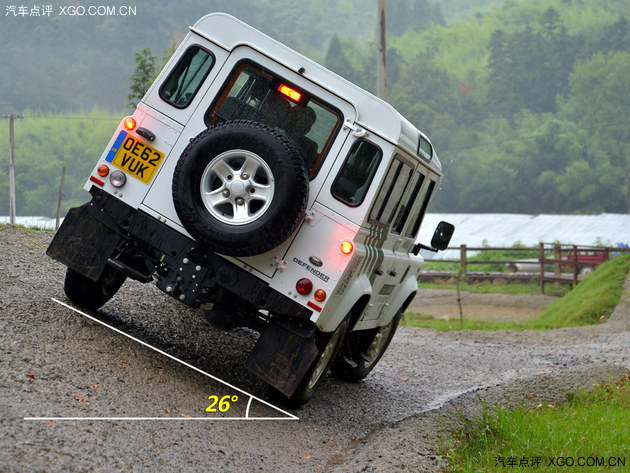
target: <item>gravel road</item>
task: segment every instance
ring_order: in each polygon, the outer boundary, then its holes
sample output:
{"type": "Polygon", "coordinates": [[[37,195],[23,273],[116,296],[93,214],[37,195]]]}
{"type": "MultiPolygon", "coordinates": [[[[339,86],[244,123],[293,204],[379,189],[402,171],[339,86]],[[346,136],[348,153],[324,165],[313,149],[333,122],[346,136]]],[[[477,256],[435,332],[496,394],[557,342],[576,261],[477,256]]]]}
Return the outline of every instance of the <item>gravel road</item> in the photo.
{"type": "MultiPolygon", "coordinates": [[[[621,374],[630,363],[630,279],[623,299],[607,323],[594,327],[538,332],[441,333],[402,326],[378,367],[362,384],[347,384],[329,378],[307,406],[290,412],[300,420],[229,420],[224,417],[244,416],[248,396],[54,302],[51,297],[67,302],[62,289],[65,268],[44,255],[52,234],[0,226],[1,331],[0,390],[0,472],[46,471],[81,472],[143,471],[176,472],[438,472],[443,466],[436,457],[437,435],[458,423],[452,412],[476,412],[478,393],[491,405],[551,399],[621,374]],[[227,413],[206,414],[212,396],[240,396],[227,413]],[[28,417],[161,417],[157,420],[25,420],[28,417]],[[185,417],[210,417],[214,420],[192,420],[185,417]]],[[[89,314],[256,397],[265,399],[265,386],[244,368],[244,361],[258,335],[242,328],[225,333],[209,326],[200,314],[174,302],[153,287],[129,281],[102,310],[89,314]]],[[[249,415],[271,417],[284,415],[255,400],[249,415]]]]}

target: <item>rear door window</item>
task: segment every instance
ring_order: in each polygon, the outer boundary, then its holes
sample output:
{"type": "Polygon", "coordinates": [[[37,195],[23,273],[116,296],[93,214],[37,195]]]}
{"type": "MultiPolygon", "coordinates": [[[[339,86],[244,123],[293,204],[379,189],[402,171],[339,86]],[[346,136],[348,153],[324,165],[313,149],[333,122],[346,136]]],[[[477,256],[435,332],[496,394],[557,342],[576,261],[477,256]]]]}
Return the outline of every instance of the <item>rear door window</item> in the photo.
{"type": "Polygon", "coordinates": [[[193,46],[188,49],[181,58],[161,87],[159,93],[161,98],[170,104],[178,108],[184,108],[188,106],[196,95],[204,80],[207,76],[215,62],[214,55],[198,46],[193,46]]]}
{"type": "Polygon", "coordinates": [[[240,119],[257,121],[282,130],[291,137],[301,152],[311,178],[315,176],[342,122],[341,113],[308,92],[295,86],[277,74],[259,65],[247,62],[237,66],[217,99],[206,114],[205,121],[207,126],[223,121],[240,119]]]}

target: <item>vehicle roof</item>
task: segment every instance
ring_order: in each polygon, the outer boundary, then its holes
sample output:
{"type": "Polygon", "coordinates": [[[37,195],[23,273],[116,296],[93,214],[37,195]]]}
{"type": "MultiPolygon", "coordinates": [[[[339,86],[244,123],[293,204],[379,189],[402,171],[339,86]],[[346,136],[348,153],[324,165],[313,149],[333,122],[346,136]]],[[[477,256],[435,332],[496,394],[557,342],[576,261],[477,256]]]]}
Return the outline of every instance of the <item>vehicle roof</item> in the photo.
{"type": "MultiPolygon", "coordinates": [[[[238,46],[246,45],[277,61],[351,103],[357,111],[356,124],[367,130],[381,136],[414,156],[419,156],[418,149],[420,136],[430,143],[429,139],[389,104],[318,64],[234,17],[224,13],[211,13],[198,20],[190,30],[230,51],[238,46]]],[[[441,165],[434,150],[429,166],[441,174],[441,165]]]]}

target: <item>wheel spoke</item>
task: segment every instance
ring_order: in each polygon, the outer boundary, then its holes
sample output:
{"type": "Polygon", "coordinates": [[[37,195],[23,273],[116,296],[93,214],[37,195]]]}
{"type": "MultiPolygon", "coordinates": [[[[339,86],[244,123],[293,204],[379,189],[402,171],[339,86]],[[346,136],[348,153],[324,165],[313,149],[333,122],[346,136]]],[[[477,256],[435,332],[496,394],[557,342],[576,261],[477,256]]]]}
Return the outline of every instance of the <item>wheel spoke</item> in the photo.
{"type": "Polygon", "coordinates": [[[254,157],[249,155],[247,155],[243,164],[238,172],[242,174],[245,173],[252,177],[256,175],[260,166],[260,162],[258,156],[254,157]]]}
{"type": "Polygon", "coordinates": [[[259,200],[265,202],[271,201],[273,197],[274,191],[270,185],[264,185],[253,182],[250,187],[250,199],[254,199],[259,200]]]}
{"type": "Polygon", "coordinates": [[[250,217],[248,206],[244,204],[239,205],[235,203],[233,203],[234,215],[234,220],[237,221],[241,221],[249,219],[250,217]]]}
{"type": "Polygon", "coordinates": [[[225,197],[222,193],[222,188],[211,192],[207,192],[202,195],[202,198],[207,207],[216,209],[217,206],[223,205],[231,201],[230,199],[225,197]]]}
{"type": "Polygon", "coordinates": [[[236,171],[231,168],[228,163],[224,160],[220,160],[211,170],[220,178],[224,185],[232,181],[233,178],[236,171]]]}

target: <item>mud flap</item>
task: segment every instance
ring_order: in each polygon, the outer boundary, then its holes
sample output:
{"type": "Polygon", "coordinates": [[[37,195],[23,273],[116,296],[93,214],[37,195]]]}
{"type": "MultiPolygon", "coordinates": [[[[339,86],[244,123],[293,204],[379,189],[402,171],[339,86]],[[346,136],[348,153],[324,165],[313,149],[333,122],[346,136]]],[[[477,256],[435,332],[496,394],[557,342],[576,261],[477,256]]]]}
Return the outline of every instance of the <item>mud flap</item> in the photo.
{"type": "Polygon", "coordinates": [[[318,353],[314,334],[306,338],[286,328],[271,322],[266,327],[248,358],[246,364],[247,368],[263,380],[288,397],[293,394],[316,358],[318,353]]]}
{"type": "Polygon", "coordinates": [[[99,278],[106,265],[108,260],[120,242],[120,235],[96,219],[92,214],[92,203],[86,203],[80,207],[74,208],[69,211],[47,250],[46,254],[74,270],[95,281],[99,278]]]}

